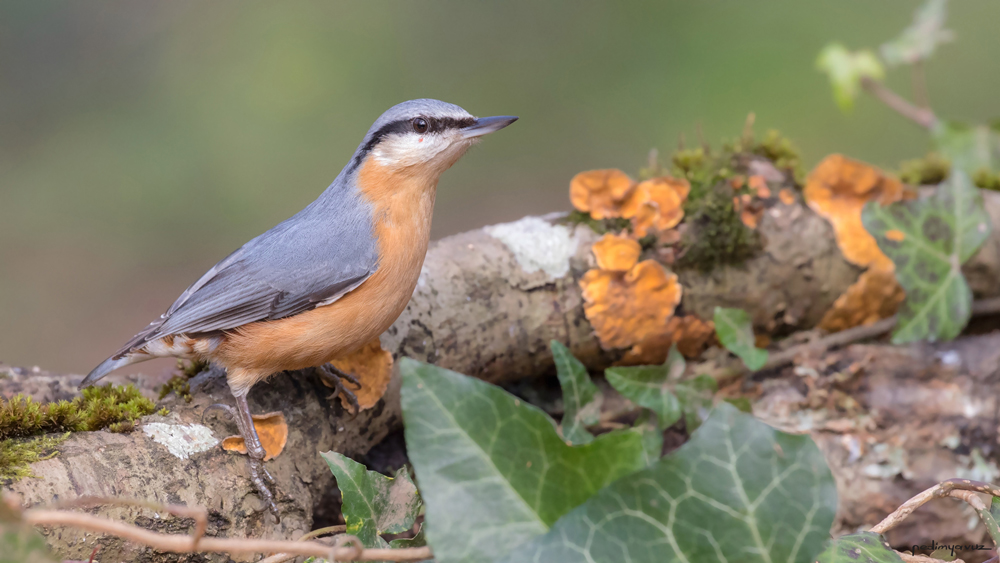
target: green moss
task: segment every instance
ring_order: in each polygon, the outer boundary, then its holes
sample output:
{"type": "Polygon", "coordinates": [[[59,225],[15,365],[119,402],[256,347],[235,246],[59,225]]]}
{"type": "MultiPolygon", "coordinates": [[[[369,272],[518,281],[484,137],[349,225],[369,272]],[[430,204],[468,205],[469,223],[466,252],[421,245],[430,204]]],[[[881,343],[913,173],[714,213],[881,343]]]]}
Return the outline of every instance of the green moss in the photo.
{"type": "Polygon", "coordinates": [[[126,432],[134,429],[134,422],[141,417],[153,413],[156,405],[132,385],[123,386],[110,385],[83,389],[82,396],[70,401],[39,403],[29,397],[18,395],[6,401],[0,399],[0,478],[15,478],[31,475],[27,465],[41,459],[71,432],[107,429],[113,432],[126,432]],[[50,436],[55,433],[65,433],[61,438],[50,436]]]}
{"type": "Polygon", "coordinates": [[[193,399],[188,381],[200,373],[209,366],[208,362],[197,360],[186,362],[182,360],[177,360],[177,367],[181,373],[167,381],[159,390],[158,400],[161,400],[172,392],[189,404],[193,399]]]}
{"type": "Polygon", "coordinates": [[[33,436],[58,432],[89,431],[99,430],[120,422],[130,422],[155,411],[155,404],[132,385],[123,386],[110,385],[85,388],[81,396],[71,401],[62,401],[50,403],[39,403],[20,394],[7,401],[0,400],[0,440],[33,436]]]}
{"type": "Polygon", "coordinates": [[[765,157],[773,163],[777,169],[791,173],[797,184],[801,185],[805,177],[805,170],[802,165],[801,158],[797,148],[787,138],[782,136],[777,130],[772,129],[767,131],[761,141],[748,147],[749,151],[756,155],[765,157]]]}
{"type": "Polygon", "coordinates": [[[995,191],[1000,191],[1000,173],[992,171],[986,168],[984,168],[977,171],[972,178],[975,185],[980,188],[995,191]]]}
{"type": "Polygon", "coordinates": [[[182,375],[189,379],[194,377],[206,369],[209,365],[208,361],[198,360],[194,360],[187,362],[178,359],[177,364],[178,369],[181,371],[182,375]]]}
{"type": "Polygon", "coordinates": [[[936,153],[928,153],[925,157],[901,162],[899,170],[899,177],[905,183],[913,185],[920,185],[937,184],[944,180],[950,172],[951,165],[949,161],[936,153]]]}
{"type": "Polygon", "coordinates": [[[583,224],[588,226],[598,234],[604,234],[608,232],[613,232],[617,233],[630,228],[630,223],[627,219],[621,218],[611,218],[600,220],[592,218],[589,213],[573,209],[563,222],[566,224],[573,225],[583,224]]]}
{"type": "Polygon", "coordinates": [[[165,398],[169,393],[174,392],[178,397],[182,398],[189,404],[193,398],[191,394],[190,385],[186,376],[182,375],[171,377],[159,390],[158,400],[165,398]]]}
{"type": "Polygon", "coordinates": [[[43,436],[27,439],[8,439],[0,440],[0,479],[7,480],[33,476],[29,464],[53,457],[59,453],[54,449],[69,436],[68,432],[60,436],[43,436]]]}
{"type": "MultiPolygon", "coordinates": [[[[913,185],[935,185],[945,180],[951,171],[951,164],[949,160],[936,153],[932,152],[921,158],[904,161],[900,164],[898,175],[903,182],[913,185]]],[[[984,167],[976,171],[972,176],[973,182],[978,188],[995,191],[1000,191],[1000,173],[984,167]]]]}
{"type": "Polygon", "coordinates": [[[733,203],[733,191],[726,183],[719,183],[692,204],[685,219],[688,227],[681,241],[681,247],[677,264],[678,268],[694,268],[704,271],[710,271],[717,266],[725,264],[738,264],[753,256],[760,250],[762,245],[759,233],[746,227],[743,223],[733,203]]]}

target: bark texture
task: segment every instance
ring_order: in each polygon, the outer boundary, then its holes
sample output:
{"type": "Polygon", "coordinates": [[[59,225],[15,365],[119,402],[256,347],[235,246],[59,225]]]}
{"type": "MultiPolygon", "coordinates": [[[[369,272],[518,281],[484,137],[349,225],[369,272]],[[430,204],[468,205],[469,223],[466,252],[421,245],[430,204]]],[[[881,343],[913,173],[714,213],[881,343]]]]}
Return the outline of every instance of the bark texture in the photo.
{"type": "MultiPolygon", "coordinates": [[[[332,485],[332,477],[317,453],[331,449],[359,457],[401,423],[397,376],[380,404],[350,420],[313,373],[281,374],[250,392],[254,412],[284,411],[291,429],[285,452],[267,465],[278,481],[282,523],[265,514],[249,480],[244,458],[213,447],[181,459],[144,431],[149,424],[200,424],[206,406],[218,402],[233,404],[221,374],[209,371],[192,379],[193,403],[170,396],[162,403],[172,411],[167,417],[149,416],[131,434],[78,433],[64,442],[59,456],[33,465],[36,476],[7,485],[30,506],[86,495],[126,497],[206,506],[212,512],[209,535],[290,538],[311,528],[317,505],[332,485]]],[[[396,358],[405,355],[498,383],[549,373],[553,367],[547,344],[553,338],[563,342],[592,369],[601,369],[617,358],[617,352],[602,349],[584,315],[578,280],[594,264],[589,249],[598,236],[584,226],[563,226],[552,216],[476,230],[443,239],[433,244],[409,307],[381,340],[396,358]]],[[[716,304],[748,309],[759,329],[778,334],[811,327],[860,273],[840,256],[830,226],[801,204],[767,209],[760,228],[766,242],[762,254],[742,265],[723,267],[708,273],[678,271],[684,290],[682,309],[709,319],[716,304]]],[[[921,397],[949,381],[955,404],[995,396],[985,373],[986,360],[976,355],[997,350],[1000,343],[968,339],[960,343],[965,373],[936,361],[938,348],[875,348],[862,403],[878,410],[875,429],[888,429],[874,442],[891,444],[898,425],[917,425],[930,433],[929,418],[912,411],[921,397]]],[[[843,530],[887,512],[908,495],[966,460],[970,449],[996,439],[995,405],[951,413],[959,440],[968,440],[968,450],[941,446],[936,433],[924,448],[908,442],[899,446],[918,448],[908,471],[921,479],[918,487],[904,473],[902,482],[872,480],[861,466],[847,435],[816,430],[841,485],[843,530]],[[850,496],[860,486],[871,486],[867,496],[850,496]]],[[[69,529],[53,529],[47,537],[62,557],[86,560],[97,542],[108,561],[228,561],[224,556],[163,555],[110,538],[89,536],[69,529]]],[[[796,426],[811,411],[801,408],[803,378],[796,376],[768,384],[758,406],[759,414],[778,424],[796,426]]],[[[977,298],[1000,295],[1000,233],[995,232],[965,270],[977,298]]],[[[0,388],[7,397],[23,389],[48,400],[72,395],[81,377],[29,373],[0,382],[0,388]]],[[[93,512],[138,523],[151,529],[181,531],[189,522],[158,517],[147,510],[103,506],[93,512]]],[[[234,426],[212,418],[208,423],[218,440],[236,431],[234,426]]],[[[987,206],[996,224],[1000,221],[1000,194],[988,193],[987,206]]],[[[863,355],[868,348],[852,348],[845,353],[863,355]]]]}

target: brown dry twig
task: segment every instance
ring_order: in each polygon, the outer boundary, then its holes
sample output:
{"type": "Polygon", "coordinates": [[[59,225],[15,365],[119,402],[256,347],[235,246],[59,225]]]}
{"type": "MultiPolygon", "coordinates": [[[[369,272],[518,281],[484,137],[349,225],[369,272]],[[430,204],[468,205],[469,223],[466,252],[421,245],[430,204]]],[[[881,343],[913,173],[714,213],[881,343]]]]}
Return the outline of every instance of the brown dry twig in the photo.
{"type": "Polygon", "coordinates": [[[1000,496],[1000,488],[988,483],[963,479],[952,479],[940,483],[918,494],[907,501],[870,530],[875,533],[883,534],[897,525],[904,520],[915,510],[932,499],[943,498],[949,496],[969,502],[978,512],[986,507],[979,498],[966,493],[979,493],[1000,496]]]}
{"type": "Polygon", "coordinates": [[[315,541],[300,541],[241,538],[224,538],[204,537],[197,541],[197,549],[192,548],[193,536],[184,534],[164,534],[150,531],[140,527],[87,514],[53,509],[28,509],[21,514],[25,522],[37,526],[68,526],[92,532],[112,535],[165,552],[182,553],[209,552],[233,554],[279,553],[330,558],[337,561],[388,561],[401,562],[418,561],[431,558],[432,554],[428,547],[393,549],[359,549],[356,544],[352,547],[329,545],[315,541]]]}
{"type": "MultiPolygon", "coordinates": [[[[777,353],[771,354],[766,364],[759,371],[769,370],[792,363],[799,355],[809,352],[818,353],[879,336],[893,329],[898,322],[898,317],[894,315],[870,325],[860,326],[834,333],[814,341],[792,347],[777,353]]],[[[1000,298],[993,298],[973,302],[971,310],[972,316],[982,316],[1000,313],[1000,298]]]]}
{"type": "Polygon", "coordinates": [[[937,117],[929,108],[916,106],[900,96],[879,81],[866,76],[861,78],[861,84],[863,88],[899,114],[909,119],[925,129],[932,129],[937,124],[937,117]]]}

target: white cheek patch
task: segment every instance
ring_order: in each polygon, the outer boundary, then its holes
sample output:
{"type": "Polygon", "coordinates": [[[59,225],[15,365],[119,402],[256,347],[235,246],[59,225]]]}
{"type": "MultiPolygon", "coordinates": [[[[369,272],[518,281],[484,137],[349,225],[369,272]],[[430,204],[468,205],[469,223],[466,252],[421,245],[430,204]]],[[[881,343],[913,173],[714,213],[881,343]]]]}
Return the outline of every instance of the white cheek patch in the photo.
{"type": "Polygon", "coordinates": [[[446,133],[442,134],[431,134],[420,136],[413,134],[394,135],[387,138],[377,145],[372,154],[379,165],[396,169],[419,165],[428,165],[434,168],[437,172],[441,172],[455,163],[467,150],[474,140],[460,138],[453,134],[446,133]]]}
{"type": "Polygon", "coordinates": [[[419,136],[411,134],[404,135],[393,135],[385,139],[376,146],[373,155],[378,163],[383,166],[402,167],[417,165],[433,159],[447,149],[450,143],[439,135],[431,135],[419,136]]]}

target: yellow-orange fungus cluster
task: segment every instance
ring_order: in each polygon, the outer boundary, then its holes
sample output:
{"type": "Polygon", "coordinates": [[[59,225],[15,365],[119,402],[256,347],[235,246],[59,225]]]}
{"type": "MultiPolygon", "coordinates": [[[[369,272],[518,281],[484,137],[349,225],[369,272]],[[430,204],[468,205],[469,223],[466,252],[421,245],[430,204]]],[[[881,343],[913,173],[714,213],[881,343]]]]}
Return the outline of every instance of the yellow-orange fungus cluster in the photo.
{"type": "Polygon", "coordinates": [[[570,196],[571,202],[576,209],[587,212],[595,219],[601,219],[621,217],[621,206],[626,196],[630,194],[635,185],[634,181],[625,173],[616,169],[607,169],[583,172],[578,174],[572,179],[570,187],[570,196]]]}
{"type": "Polygon", "coordinates": [[[862,225],[861,214],[864,205],[870,201],[876,201],[883,205],[915,197],[900,181],[867,164],[836,154],[827,157],[809,174],[804,191],[805,200],[815,212],[829,221],[834,229],[839,247],[845,259],[854,264],[869,269],[835,303],[820,322],[820,327],[833,332],[860,325],[872,323],[895,313],[905,294],[895,279],[893,262],[878,248],[876,241],[862,225]]]}
{"type": "Polygon", "coordinates": [[[683,204],[691,190],[688,180],[665,177],[658,177],[639,183],[622,205],[621,216],[631,220],[634,234],[640,238],[655,232],[662,232],[676,227],[684,217],[683,204]]]}
{"type": "MultiPolygon", "coordinates": [[[[253,423],[266,454],[264,462],[277,457],[283,450],[287,441],[288,433],[288,426],[282,412],[272,412],[266,414],[252,415],[253,423]]],[[[224,450],[247,454],[244,439],[240,436],[231,436],[224,439],[222,444],[224,450]]]]}
{"type": "Polygon", "coordinates": [[[663,232],[676,227],[684,217],[683,205],[690,191],[690,185],[687,180],[663,176],[636,183],[625,173],[616,169],[584,171],[573,178],[570,185],[570,200],[576,209],[590,214],[593,219],[625,218],[630,220],[633,234],[638,238],[663,232]]]}
{"type": "Polygon", "coordinates": [[[580,281],[585,304],[585,313],[603,347],[630,349],[624,361],[628,363],[658,363],[664,361],[671,344],[676,343],[689,355],[698,355],[714,333],[712,326],[692,316],[674,317],[674,312],[681,299],[682,289],[676,277],[655,260],[638,261],[642,250],[637,242],[629,237],[608,233],[592,246],[598,267],[587,272],[580,281]]]}
{"type": "Polygon", "coordinates": [[[744,225],[751,229],[757,229],[766,207],[761,200],[772,198],[772,193],[763,176],[757,175],[752,175],[745,179],[741,176],[736,176],[730,180],[730,185],[735,191],[746,187],[749,193],[744,193],[733,197],[734,208],[740,213],[740,218],[744,225]]]}
{"type": "Polygon", "coordinates": [[[893,270],[892,261],[880,251],[875,240],[862,225],[861,210],[868,201],[876,201],[884,205],[907,198],[903,184],[896,179],[885,175],[878,169],[864,163],[850,159],[838,154],[827,156],[809,175],[804,191],[804,195],[809,205],[815,212],[828,220],[834,228],[839,246],[846,260],[862,267],[875,267],[885,270],[893,270]]]}
{"type": "MultiPolygon", "coordinates": [[[[379,339],[376,338],[352,354],[330,361],[334,366],[341,371],[355,376],[361,384],[361,388],[353,391],[357,398],[360,411],[373,407],[385,393],[391,378],[393,361],[391,353],[382,348],[379,339]]],[[[349,409],[350,405],[345,398],[341,396],[341,402],[345,409],[349,409]]]]}

